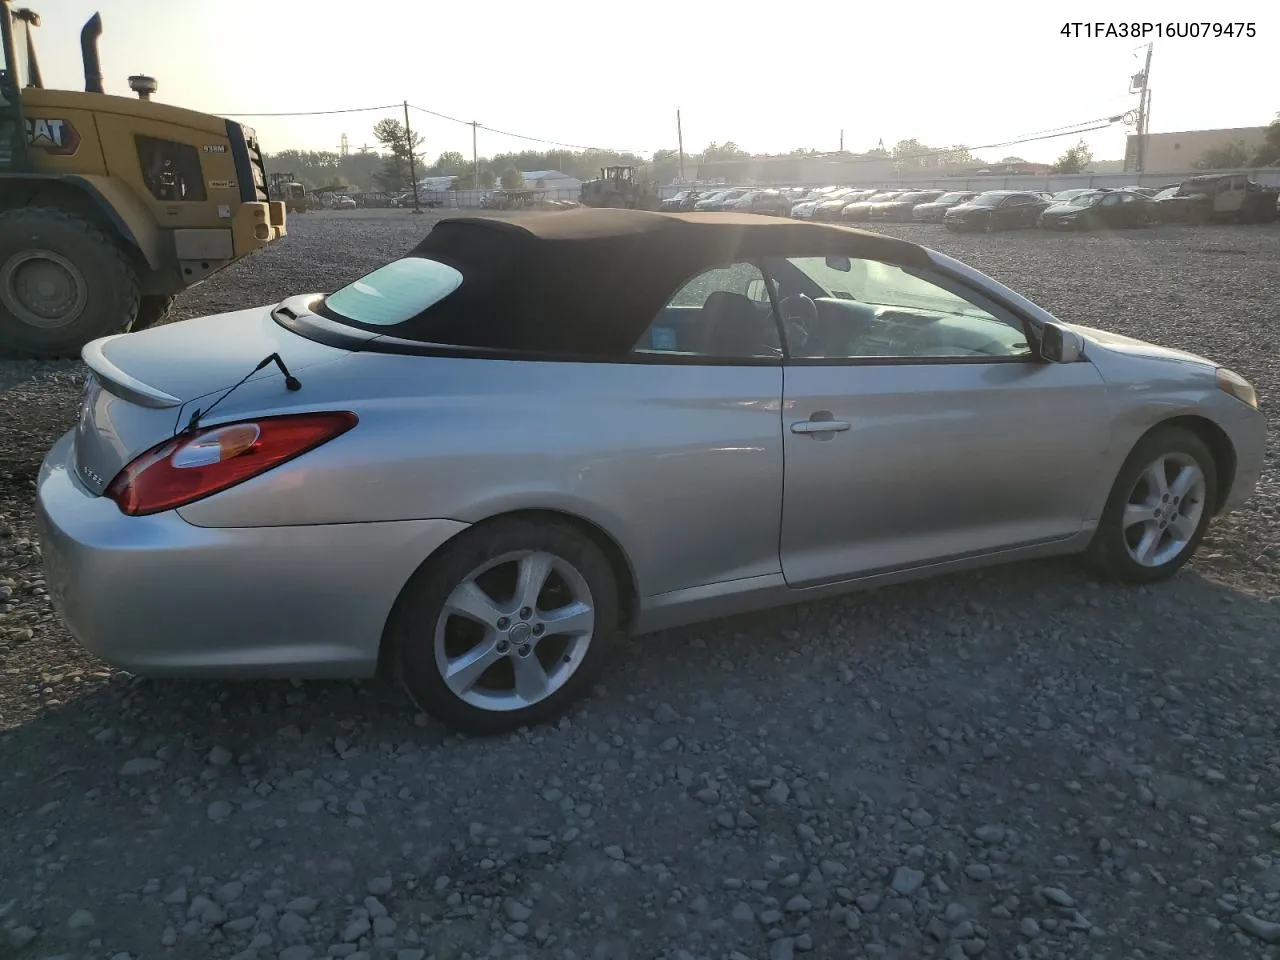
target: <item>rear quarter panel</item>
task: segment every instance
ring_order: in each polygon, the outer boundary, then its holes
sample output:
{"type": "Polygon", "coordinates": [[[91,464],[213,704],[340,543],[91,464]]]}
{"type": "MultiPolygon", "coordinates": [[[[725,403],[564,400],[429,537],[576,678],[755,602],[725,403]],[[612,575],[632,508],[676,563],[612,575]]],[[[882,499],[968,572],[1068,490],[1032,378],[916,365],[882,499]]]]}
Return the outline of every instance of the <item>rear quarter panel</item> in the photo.
{"type": "Polygon", "coordinates": [[[314,370],[297,393],[287,393],[279,379],[253,380],[227,399],[210,423],[293,409],[351,409],[361,418],[354,430],[280,468],[180,510],[186,521],[203,526],[258,526],[436,519],[475,522],[516,510],[555,510],[590,521],[610,535],[628,555],[642,596],[699,585],[779,572],[778,549],[782,475],[781,367],[709,367],[651,364],[552,363],[356,354],[348,361],[314,370]]]}

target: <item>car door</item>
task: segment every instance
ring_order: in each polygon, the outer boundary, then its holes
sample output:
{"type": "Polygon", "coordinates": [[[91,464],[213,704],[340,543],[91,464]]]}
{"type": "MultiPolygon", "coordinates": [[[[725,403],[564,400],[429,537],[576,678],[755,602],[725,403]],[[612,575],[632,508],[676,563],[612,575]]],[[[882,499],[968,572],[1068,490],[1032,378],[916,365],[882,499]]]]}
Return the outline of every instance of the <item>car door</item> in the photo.
{"type": "Polygon", "coordinates": [[[1096,209],[1098,218],[1102,225],[1109,228],[1114,228],[1122,225],[1124,214],[1121,205],[1121,195],[1113,193],[1104,195],[1097,205],[1096,209]]]}
{"type": "Polygon", "coordinates": [[[1018,200],[1017,195],[1011,195],[1003,198],[997,206],[992,210],[991,215],[997,229],[1008,229],[1016,226],[1018,218],[1018,200]]]}
{"type": "Polygon", "coordinates": [[[765,285],[760,267],[742,261],[702,272],[685,282],[658,313],[632,350],[633,363],[619,370],[616,378],[632,377],[637,383],[634,405],[612,428],[627,439],[628,458],[605,457],[595,469],[612,483],[617,502],[627,504],[622,524],[632,563],[648,595],[667,594],[721,582],[778,574],[783,455],[780,413],[782,381],[780,336],[769,299],[754,292],[765,285]]]}
{"type": "Polygon", "coordinates": [[[1081,532],[1108,451],[1108,406],[1102,379],[1091,363],[1051,364],[1033,355],[1020,317],[943,275],[913,272],[875,261],[804,257],[765,261],[784,305],[806,277],[831,295],[820,299],[819,321],[801,345],[787,328],[789,356],[784,366],[783,433],[785,464],[780,555],[785,580],[795,586],[848,579],[1063,540],[1081,532]]]}
{"type": "Polygon", "coordinates": [[[1021,194],[1008,198],[1012,208],[1011,210],[1013,225],[1020,228],[1033,226],[1040,209],[1037,203],[1038,198],[1028,194],[1021,194]]]}

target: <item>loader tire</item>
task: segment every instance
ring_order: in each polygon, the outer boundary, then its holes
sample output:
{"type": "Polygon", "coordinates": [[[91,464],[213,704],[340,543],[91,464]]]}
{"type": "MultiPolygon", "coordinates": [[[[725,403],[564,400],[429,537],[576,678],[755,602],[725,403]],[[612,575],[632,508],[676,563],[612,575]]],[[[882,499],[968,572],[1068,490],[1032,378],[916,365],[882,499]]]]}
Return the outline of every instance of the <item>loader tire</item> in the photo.
{"type": "Polygon", "coordinates": [[[140,299],[135,319],[129,328],[130,332],[137,332],[159,324],[166,319],[175,298],[171,296],[159,295],[144,295],[140,299]]]}
{"type": "Polygon", "coordinates": [[[99,337],[128,330],[138,313],[139,291],[134,268],[118,243],[89,220],[56,208],[30,207],[0,212],[0,355],[15,358],[57,359],[78,357],[84,344],[99,337]]]}

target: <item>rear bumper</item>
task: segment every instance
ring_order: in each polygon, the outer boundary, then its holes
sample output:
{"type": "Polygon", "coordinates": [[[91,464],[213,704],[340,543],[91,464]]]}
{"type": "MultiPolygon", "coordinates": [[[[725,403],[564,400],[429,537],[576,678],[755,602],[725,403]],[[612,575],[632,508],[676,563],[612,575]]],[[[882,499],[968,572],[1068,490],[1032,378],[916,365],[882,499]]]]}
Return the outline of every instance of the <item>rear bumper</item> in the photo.
{"type": "Polygon", "coordinates": [[[37,521],[51,600],[71,632],[83,646],[109,663],[144,675],[241,678],[370,677],[375,671],[384,624],[401,588],[425,558],[468,525],[450,520],[248,528],[208,528],[191,525],[172,512],[145,517],[126,517],[110,500],[92,495],[72,477],[72,434],[66,434],[52,447],[40,470],[37,487],[37,521]]]}

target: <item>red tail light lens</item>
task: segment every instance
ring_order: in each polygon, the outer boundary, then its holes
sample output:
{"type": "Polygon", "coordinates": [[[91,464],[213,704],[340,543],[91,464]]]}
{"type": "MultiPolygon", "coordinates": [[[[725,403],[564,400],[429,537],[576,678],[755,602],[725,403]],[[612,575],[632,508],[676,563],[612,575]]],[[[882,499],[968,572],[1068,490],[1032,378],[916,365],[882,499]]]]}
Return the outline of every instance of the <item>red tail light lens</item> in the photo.
{"type": "Polygon", "coordinates": [[[359,418],[352,412],[325,412],[268,417],[198,429],[194,433],[172,438],[132,460],[112,481],[104,493],[127,515],[138,516],[162,512],[197,501],[264,473],[343,434],[357,424],[359,418]]]}

